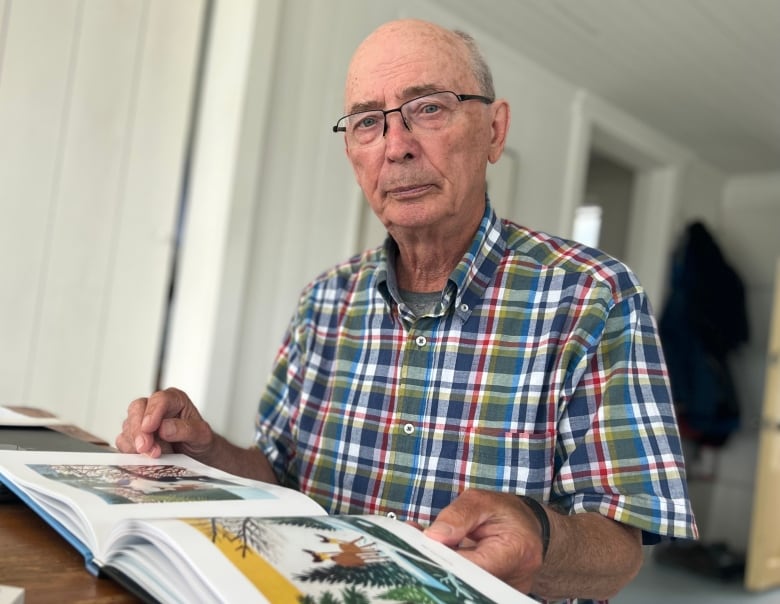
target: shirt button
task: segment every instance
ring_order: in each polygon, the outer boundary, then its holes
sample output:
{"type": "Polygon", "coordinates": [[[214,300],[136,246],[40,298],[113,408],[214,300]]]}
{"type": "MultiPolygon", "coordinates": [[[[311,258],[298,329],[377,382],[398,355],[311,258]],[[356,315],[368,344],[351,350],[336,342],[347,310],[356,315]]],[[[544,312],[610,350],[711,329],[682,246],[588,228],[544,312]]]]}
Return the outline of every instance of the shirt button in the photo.
{"type": "Polygon", "coordinates": [[[468,304],[464,303],[463,302],[460,306],[460,309],[462,312],[466,312],[470,309],[469,308],[468,304]]]}
{"type": "Polygon", "coordinates": [[[393,520],[394,520],[398,517],[397,516],[394,512],[391,511],[386,514],[387,517],[393,520]]]}
{"type": "Polygon", "coordinates": [[[427,338],[426,340],[425,336],[419,335],[421,336],[417,336],[416,341],[415,339],[416,343],[419,347],[425,346],[426,342],[427,344],[427,338]]]}
{"type": "Polygon", "coordinates": [[[405,434],[410,435],[414,433],[415,429],[414,425],[410,423],[406,423],[403,427],[403,430],[405,434]]]}

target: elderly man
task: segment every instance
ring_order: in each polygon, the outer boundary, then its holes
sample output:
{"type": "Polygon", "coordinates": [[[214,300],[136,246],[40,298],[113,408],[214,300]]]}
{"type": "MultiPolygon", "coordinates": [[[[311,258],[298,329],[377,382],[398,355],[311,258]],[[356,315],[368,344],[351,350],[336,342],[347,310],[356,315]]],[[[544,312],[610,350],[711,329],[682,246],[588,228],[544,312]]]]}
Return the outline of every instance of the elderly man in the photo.
{"type": "Polygon", "coordinates": [[[600,252],[498,219],[486,198],[486,166],[501,156],[510,119],[508,102],[495,99],[491,75],[471,37],[424,22],[404,19],[381,26],[359,46],[348,69],[344,115],[332,129],[344,136],[346,153],[368,201],[390,235],[385,243],[322,274],[304,289],[259,406],[255,447],[242,450],[212,432],[185,394],[173,388],[132,402],[117,447],[156,456],[167,451],[179,451],[231,472],[299,488],[334,513],[379,513],[418,523],[433,538],[459,549],[465,556],[522,591],[553,599],[610,597],[632,579],[642,563],[642,538],[697,536],[687,496],[680,445],[655,326],[643,289],[626,267],[600,252]]]}

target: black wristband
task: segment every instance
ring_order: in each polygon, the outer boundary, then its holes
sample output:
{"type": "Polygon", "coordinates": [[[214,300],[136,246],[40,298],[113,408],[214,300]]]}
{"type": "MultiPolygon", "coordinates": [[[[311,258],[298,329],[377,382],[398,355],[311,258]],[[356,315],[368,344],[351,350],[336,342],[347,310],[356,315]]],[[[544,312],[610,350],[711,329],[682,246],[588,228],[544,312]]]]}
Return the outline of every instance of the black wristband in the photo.
{"type": "Polygon", "coordinates": [[[524,495],[517,495],[531,510],[539,521],[541,528],[541,537],[543,550],[542,555],[542,560],[544,561],[548,549],[550,538],[550,528],[549,519],[545,510],[541,504],[531,497],[524,495]]]}

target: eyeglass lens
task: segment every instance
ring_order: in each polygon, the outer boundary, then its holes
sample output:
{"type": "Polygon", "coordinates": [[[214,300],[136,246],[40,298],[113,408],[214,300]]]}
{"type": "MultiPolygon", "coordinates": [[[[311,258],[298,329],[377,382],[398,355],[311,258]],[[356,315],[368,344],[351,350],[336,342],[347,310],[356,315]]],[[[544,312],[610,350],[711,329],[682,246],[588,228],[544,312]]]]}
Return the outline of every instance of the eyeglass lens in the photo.
{"type": "Polygon", "coordinates": [[[460,102],[457,96],[451,92],[438,92],[413,99],[404,103],[396,109],[364,111],[349,115],[342,118],[337,125],[336,129],[343,129],[350,142],[357,145],[367,145],[380,141],[386,131],[386,125],[387,115],[394,112],[400,112],[406,127],[411,131],[416,129],[431,130],[438,130],[448,125],[460,102]]]}

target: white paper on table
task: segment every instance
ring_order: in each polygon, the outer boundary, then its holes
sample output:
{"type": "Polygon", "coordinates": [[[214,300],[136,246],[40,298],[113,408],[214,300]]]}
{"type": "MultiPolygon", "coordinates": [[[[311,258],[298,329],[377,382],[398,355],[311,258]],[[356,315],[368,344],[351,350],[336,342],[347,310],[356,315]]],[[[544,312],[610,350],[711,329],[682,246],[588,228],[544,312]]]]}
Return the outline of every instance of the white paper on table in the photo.
{"type": "Polygon", "coordinates": [[[33,427],[38,426],[44,427],[56,425],[62,425],[70,423],[56,417],[34,417],[23,414],[6,407],[0,406],[0,426],[7,426],[5,427],[15,426],[24,427],[29,426],[33,427]]]}

